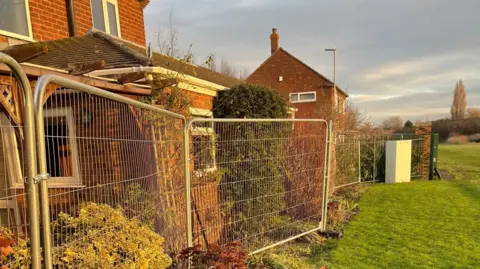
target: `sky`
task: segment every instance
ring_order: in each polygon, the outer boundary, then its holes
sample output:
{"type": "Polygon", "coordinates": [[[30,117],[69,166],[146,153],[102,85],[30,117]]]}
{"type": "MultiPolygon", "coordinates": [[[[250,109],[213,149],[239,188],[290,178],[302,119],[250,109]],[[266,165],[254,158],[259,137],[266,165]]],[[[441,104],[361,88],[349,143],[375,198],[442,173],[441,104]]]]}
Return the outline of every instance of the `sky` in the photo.
{"type": "Polygon", "coordinates": [[[172,14],[173,24],[178,32],[178,41],[180,49],[186,52],[190,45],[197,61],[213,53],[217,59],[225,59],[238,70],[254,71],[270,54],[270,42],[269,37],[272,28],[277,28],[280,36],[280,46],[327,77],[333,80],[333,56],[324,49],[333,47],[337,48],[337,83],[350,94],[350,101],[376,123],[390,116],[399,116],[405,120],[433,120],[448,116],[456,82],[461,78],[464,82],[469,107],[480,107],[480,1],[476,0],[152,0],[145,10],[145,23],[147,39],[153,46],[157,45],[158,32],[164,31],[168,24],[169,14],[172,14]]]}

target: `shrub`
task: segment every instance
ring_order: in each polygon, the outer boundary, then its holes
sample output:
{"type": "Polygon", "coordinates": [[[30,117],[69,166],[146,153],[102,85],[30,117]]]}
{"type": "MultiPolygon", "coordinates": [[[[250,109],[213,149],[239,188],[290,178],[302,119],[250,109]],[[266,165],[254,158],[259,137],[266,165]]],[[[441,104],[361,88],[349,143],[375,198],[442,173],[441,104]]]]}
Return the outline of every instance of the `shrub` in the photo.
{"type": "Polygon", "coordinates": [[[463,135],[458,135],[452,134],[446,141],[447,143],[452,144],[464,144],[469,143],[469,136],[463,135]]]}
{"type": "MultiPolygon", "coordinates": [[[[221,195],[222,203],[229,206],[224,211],[226,222],[232,224],[225,229],[227,238],[245,238],[260,231],[268,231],[281,221],[280,211],[285,207],[285,201],[283,195],[285,188],[284,184],[285,172],[280,162],[271,160],[280,159],[274,157],[284,154],[286,143],[279,137],[288,137],[291,124],[266,122],[252,124],[248,123],[231,122],[231,123],[214,124],[217,142],[217,162],[224,173],[221,180],[221,195]]],[[[214,118],[287,118],[288,112],[288,106],[284,99],[277,93],[271,89],[257,85],[242,84],[227,91],[222,91],[214,101],[214,118]]]]}
{"type": "Polygon", "coordinates": [[[170,265],[171,261],[162,248],[163,238],[149,229],[140,225],[136,219],[128,220],[123,214],[121,208],[114,209],[107,205],[100,205],[93,203],[88,203],[81,206],[76,217],[61,212],[58,219],[52,223],[53,231],[62,231],[54,234],[55,245],[60,246],[53,249],[54,265],[65,268],[166,268],[170,265]]]}
{"type": "Polygon", "coordinates": [[[246,84],[242,84],[225,91],[220,91],[213,104],[215,118],[287,118],[288,114],[288,105],[281,95],[272,89],[260,85],[246,84]]]}
{"type": "Polygon", "coordinates": [[[31,258],[27,243],[28,243],[27,239],[21,234],[15,234],[7,228],[3,227],[0,227],[0,268],[12,268],[25,269],[30,268],[31,258]]]}

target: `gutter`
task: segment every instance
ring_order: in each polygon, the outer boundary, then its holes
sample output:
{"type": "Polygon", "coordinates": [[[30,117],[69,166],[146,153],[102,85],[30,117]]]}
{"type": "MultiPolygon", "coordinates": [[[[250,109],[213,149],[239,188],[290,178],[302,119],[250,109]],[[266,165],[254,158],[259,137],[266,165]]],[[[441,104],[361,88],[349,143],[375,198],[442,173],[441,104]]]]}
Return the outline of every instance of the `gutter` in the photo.
{"type": "MultiPolygon", "coordinates": [[[[76,81],[92,86],[123,94],[146,96],[151,95],[151,89],[144,89],[137,87],[131,84],[127,84],[123,85],[116,83],[111,83],[105,80],[105,78],[98,79],[85,77],[68,75],[65,70],[56,70],[53,68],[45,68],[42,66],[32,65],[34,64],[20,63],[21,67],[28,76],[38,78],[44,75],[50,74],[54,74],[60,76],[65,77],[71,80],[76,81]]],[[[0,64],[0,70],[8,74],[12,72],[5,64],[0,64]]]]}
{"type": "Polygon", "coordinates": [[[66,7],[67,19],[69,34],[70,37],[75,37],[76,35],[76,30],[75,15],[74,4],[74,0],[66,0],[66,7]]]}

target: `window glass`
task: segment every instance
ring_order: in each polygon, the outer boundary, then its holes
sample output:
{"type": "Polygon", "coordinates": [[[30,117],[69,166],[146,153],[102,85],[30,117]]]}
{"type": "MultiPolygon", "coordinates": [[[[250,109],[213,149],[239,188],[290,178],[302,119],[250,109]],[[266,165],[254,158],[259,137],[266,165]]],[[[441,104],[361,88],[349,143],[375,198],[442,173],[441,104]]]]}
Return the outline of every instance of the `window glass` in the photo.
{"type": "Polygon", "coordinates": [[[290,97],[290,101],[294,102],[292,101],[298,101],[298,94],[291,94],[290,97]]]}
{"type": "Polygon", "coordinates": [[[0,0],[0,30],[2,30],[24,36],[29,36],[29,29],[26,8],[26,0],[0,0]]]}
{"type": "Polygon", "coordinates": [[[114,36],[118,36],[118,29],[117,24],[116,9],[114,4],[107,2],[108,17],[110,34],[114,36]]]}
{"type": "Polygon", "coordinates": [[[69,140],[67,122],[66,117],[53,117],[47,119],[45,123],[45,138],[47,161],[47,170],[51,177],[73,177],[73,163],[69,140]]]}
{"type": "Polygon", "coordinates": [[[315,94],[313,93],[304,93],[306,94],[301,94],[300,96],[300,100],[314,100],[315,98],[315,94]]]}
{"type": "Polygon", "coordinates": [[[94,28],[105,32],[106,30],[105,26],[104,13],[102,0],[91,0],[91,6],[93,22],[93,26],[94,28]]]}

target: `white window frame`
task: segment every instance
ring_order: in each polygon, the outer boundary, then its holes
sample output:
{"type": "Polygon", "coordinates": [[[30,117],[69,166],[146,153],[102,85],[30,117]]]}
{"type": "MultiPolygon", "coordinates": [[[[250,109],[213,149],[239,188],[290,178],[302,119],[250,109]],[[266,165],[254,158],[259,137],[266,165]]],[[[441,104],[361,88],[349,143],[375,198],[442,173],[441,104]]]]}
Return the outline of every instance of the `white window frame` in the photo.
{"type": "Polygon", "coordinates": [[[78,152],[77,141],[75,131],[75,126],[73,112],[71,107],[65,107],[67,108],[62,108],[46,109],[44,112],[44,118],[63,117],[66,119],[68,134],[68,141],[70,148],[72,159],[72,172],[73,176],[69,177],[51,177],[48,181],[48,187],[83,187],[79,171],[79,166],[78,152]]]}
{"type": "MultiPolygon", "coordinates": [[[[121,38],[121,31],[119,15],[118,2],[118,0],[100,0],[102,1],[103,13],[105,29],[106,34],[111,34],[108,14],[107,3],[113,4],[115,8],[116,18],[117,27],[118,37],[121,38]]],[[[91,1],[90,2],[91,6],[92,20],[92,26],[93,24],[93,11],[91,1]]]]}
{"type": "Polygon", "coordinates": [[[33,38],[32,28],[30,16],[29,5],[29,0],[23,0],[25,1],[25,5],[28,31],[29,35],[27,36],[22,35],[17,33],[11,32],[1,29],[0,30],[0,35],[3,35],[19,39],[29,41],[34,41],[33,38]]]}
{"type": "MultiPolygon", "coordinates": [[[[216,150],[214,141],[215,139],[215,132],[213,128],[214,127],[194,127],[192,131],[192,136],[210,136],[210,138],[212,142],[212,150],[213,166],[209,168],[195,170],[195,172],[199,175],[200,175],[205,172],[213,172],[217,170],[216,154],[215,153],[216,150]]],[[[213,114],[211,110],[190,107],[189,110],[191,116],[194,117],[213,118],[213,114]]]]}
{"type": "Polygon", "coordinates": [[[300,92],[290,93],[289,95],[289,99],[290,103],[301,103],[316,102],[316,91],[311,91],[309,92],[300,92]],[[314,98],[309,100],[300,100],[300,95],[308,94],[312,94],[312,93],[314,94],[314,98]],[[292,95],[296,95],[298,96],[297,101],[292,101],[292,95]]]}
{"type": "Polygon", "coordinates": [[[22,175],[22,170],[21,166],[19,150],[17,145],[17,141],[14,128],[5,113],[1,112],[0,115],[0,123],[2,127],[1,133],[3,146],[3,152],[7,167],[6,166],[6,171],[9,182],[10,188],[16,189],[20,189],[24,188],[24,179],[22,175]]]}

